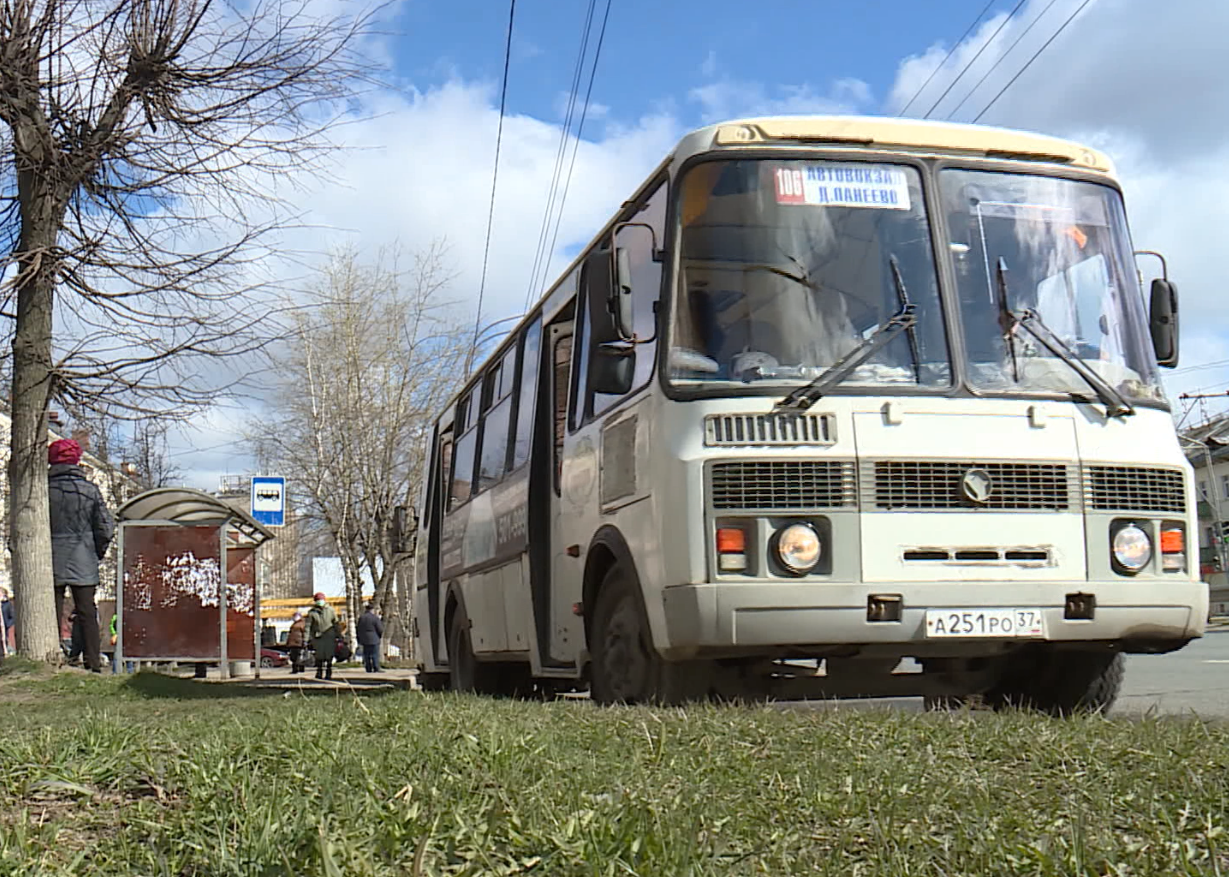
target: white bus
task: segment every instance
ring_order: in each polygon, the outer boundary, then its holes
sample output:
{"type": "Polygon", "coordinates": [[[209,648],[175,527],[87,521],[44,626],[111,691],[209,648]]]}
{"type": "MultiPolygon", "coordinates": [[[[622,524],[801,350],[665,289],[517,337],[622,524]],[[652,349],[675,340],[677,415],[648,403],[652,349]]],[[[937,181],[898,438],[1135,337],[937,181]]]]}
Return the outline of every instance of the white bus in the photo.
{"type": "Polygon", "coordinates": [[[1177,293],[1165,277],[1143,292],[1112,164],[1096,150],[1049,137],[993,128],[873,118],[789,117],[731,121],[688,134],[469,381],[435,423],[416,563],[415,638],[423,685],[496,694],[574,686],[601,702],[677,702],[710,696],[762,698],[924,696],[935,706],[973,698],[994,706],[1023,704],[1058,713],[1110,706],[1122,681],[1123,654],[1175,651],[1204,632],[1208,595],[1188,546],[1195,533],[1193,483],[1157,373],[1177,363],[1177,293]]]}

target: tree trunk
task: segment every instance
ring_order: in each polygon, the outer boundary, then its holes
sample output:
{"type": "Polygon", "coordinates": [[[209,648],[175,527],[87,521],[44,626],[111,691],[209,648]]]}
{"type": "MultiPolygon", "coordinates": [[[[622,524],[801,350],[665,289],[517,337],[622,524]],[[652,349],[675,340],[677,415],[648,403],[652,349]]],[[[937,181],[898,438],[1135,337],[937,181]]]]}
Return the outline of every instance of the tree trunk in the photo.
{"type": "MultiPolygon", "coordinates": [[[[11,500],[10,535],[18,653],[29,658],[57,662],[62,658],[59,640],[59,621],[55,614],[48,497],[47,460],[48,425],[46,415],[53,375],[51,364],[52,324],[55,274],[50,250],[54,242],[54,233],[47,245],[22,248],[32,255],[20,261],[17,288],[17,324],[12,344],[13,364],[11,451],[8,470],[11,500]]],[[[34,236],[22,234],[27,242],[34,236]]]]}

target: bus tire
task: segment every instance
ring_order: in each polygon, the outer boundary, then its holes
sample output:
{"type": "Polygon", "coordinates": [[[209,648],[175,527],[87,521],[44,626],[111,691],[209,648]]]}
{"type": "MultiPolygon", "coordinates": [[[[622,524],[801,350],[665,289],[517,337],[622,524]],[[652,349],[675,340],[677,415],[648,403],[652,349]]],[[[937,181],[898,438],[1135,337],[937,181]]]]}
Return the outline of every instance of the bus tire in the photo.
{"type": "Polygon", "coordinates": [[[604,705],[645,703],[676,704],[699,699],[707,695],[707,679],[695,665],[664,661],[653,647],[650,630],[640,605],[634,582],[621,565],[616,563],[605,575],[598,595],[591,634],[591,696],[594,702],[604,705]]]}
{"type": "Polygon", "coordinates": [[[449,676],[449,687],[456,692],[487,694],[494,693],[491,668],[479,662],[473,653],[469,619],[462,606],[457,606],[452,615],[448,638],[449,676]]]}
{"type": "Polygon", "coordinates": [[[991,695],[998,709],[1015,707],[1036,710],[1057,716],[1067,716],[1079,713],[1105,713],[1112,707],[1120,692],[1125,674],[1125,658],[1121,653],[1105,651],[1058,651],[1050,649],[1040,652],[1022,668],[1018,668],[991,695]]]}
{"type": "Polygon", "coordinates": [[[451,682],[449,673],[436,673],[420,672],[416,675],[416,679],[419,689],[425,692],[436,692],[445,691],[449,689],[451,682]]]}

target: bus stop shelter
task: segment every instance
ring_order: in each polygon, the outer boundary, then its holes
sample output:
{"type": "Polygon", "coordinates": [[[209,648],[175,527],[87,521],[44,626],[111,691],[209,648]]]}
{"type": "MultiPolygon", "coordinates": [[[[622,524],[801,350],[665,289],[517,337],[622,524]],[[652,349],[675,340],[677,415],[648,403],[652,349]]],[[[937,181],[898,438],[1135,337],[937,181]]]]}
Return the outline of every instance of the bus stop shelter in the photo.
{"type": "Polygon", "coordinates": [[[223,677],[229,677],[232,663],[250,662],[259,676],[260,597],[258,583],[258,548],[274,535],[246,512],[202,491],[188,488],[157,488],[133,497],[118,510],[116,608],[117,622],[116,662],[179,662],[201,664],[217,662],[223,677]]]}

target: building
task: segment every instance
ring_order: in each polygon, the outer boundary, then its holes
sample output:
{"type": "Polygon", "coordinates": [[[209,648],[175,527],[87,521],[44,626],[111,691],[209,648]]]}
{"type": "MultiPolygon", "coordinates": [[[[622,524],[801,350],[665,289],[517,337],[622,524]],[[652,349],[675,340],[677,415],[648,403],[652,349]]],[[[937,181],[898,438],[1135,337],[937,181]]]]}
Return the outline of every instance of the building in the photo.
{"type": "MultiPolygon", "coordinates": [[[[261,599],[286,599],[305,596],[311,592],[300,582],[300,522],[293,504],[287,496],[283,527],[272,528],[276,537],[263,545],[260,550],[264,572],[264,587],[261,599]]],[[[250,513],[251,509],[251,475],[222,476],[216,496],[231,507],[250,513]]]]}
{"type": "Polygon", "coordinates": [[[1212,602],[1216,604],[1229,602],[1229,578],[1226,573],[1229,562],[1229,474],[1229,415],[1221,415],[1184,431],[1181,435],[1184,450],[1195,471],[1195,480],[1198,499],[1199,537],[1199,557],[1201,577],[1212,586],[1212,602]]]}

